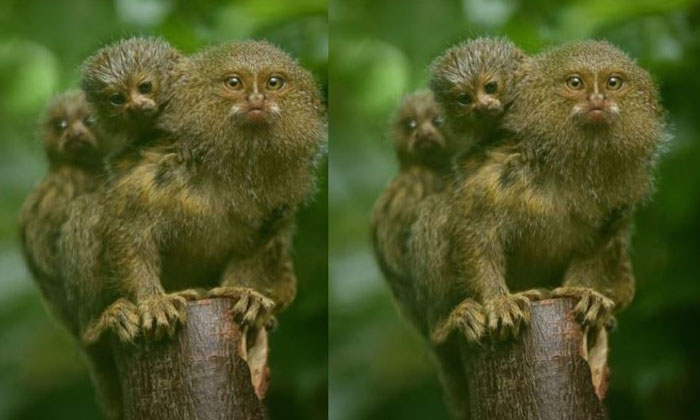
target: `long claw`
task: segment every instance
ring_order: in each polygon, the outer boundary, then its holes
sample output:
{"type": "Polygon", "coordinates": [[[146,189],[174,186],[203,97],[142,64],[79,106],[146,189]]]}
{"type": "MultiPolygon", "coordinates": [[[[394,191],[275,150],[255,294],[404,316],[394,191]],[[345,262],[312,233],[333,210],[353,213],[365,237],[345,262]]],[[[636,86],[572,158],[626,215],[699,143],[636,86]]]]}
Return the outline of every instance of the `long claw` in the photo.
{"type": "Polygon", "coordinates": [[[222,286],[209,291],[209,297],[229,297],[235,299],[236,302],[232,309],[232,313],[236,321],[240,323],[243,327],[248,326],[259,328],[271,324],[272,310],[274,307],[274,302],[260,293],[250,288],[244,287],[234,287],[222,286]]]}
{"type": "Polygon", "coordinates": [[[93,344],[100,340],[103,334],[110,332],[114,334],[122,343],[133,343],[139,332],[139,319],[136,306],[132,303],[125,299],[119,299],[102,312],[98,320],[90,324],[86,329],[82,336],[83,342],[88,345],[93,344]]]}
{"type": "Polygon", "coordinates": [[[186,318],[186,303],[185,298],[178,294],[170,294],[154,295],[139,302],[138,309],[140,316],[141,328],[145,337],[152,340],[162,340],[165,336],[172,337],[178,325],[185,322],[186,318]]]}
{"type": "Polygon", "coordinates": [[[437,326],[431,335],[431,341],[435,344],[439,345],[446,341],[452,333],[456,330],[462,333],[468,342],[475,343],[479,341],[484,334],[486,326],[486,318],[483,312],[483,307],[475,301],[471,299],[466,299],[451,311],[449,316],[437,326]]]}
{"type": "Polygon", "coordinates": [[[578,300],[573,310],[576,319],[584,326],[599,327],[608,323],[614,308],[614,302],[610,299],[593,289],[584,287],[561,287],[552,291],[552,297],[570,297],[578,300]]]}
{"type": "Polygon", "coordinates": [[[486,313],[488,330],[489,335],[492,339],[499,340],[504,340],[510,337],[517,337],[525,326],[529,325],[531,318],[529,303],[529,298],[524,294],[511,294],[499,296],[485,301],[484,309],[486,313]]]}

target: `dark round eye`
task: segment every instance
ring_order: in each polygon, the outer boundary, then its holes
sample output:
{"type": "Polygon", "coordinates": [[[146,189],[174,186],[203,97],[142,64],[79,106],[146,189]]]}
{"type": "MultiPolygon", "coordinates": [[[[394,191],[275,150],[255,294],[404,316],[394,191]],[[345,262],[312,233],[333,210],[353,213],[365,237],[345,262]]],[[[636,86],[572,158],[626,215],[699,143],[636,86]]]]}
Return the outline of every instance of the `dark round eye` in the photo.
{"type": "Polygon", "coordinates": [[[621,78],[616,76],[610,76],[607,81],[607,85],[608,89],[612,90],[616,90],[620,88],[621,87],[623,83],[621,78]]]}
{"type": "Polygon", "coordinates": [[[567,79],[566,84],[570,89],[577,90],[582,89],[584,85],[583,81],[580,77],[576,76],[572,76],[567,79]]]}
{"type": "Polygon", "coordinates": [[[495,81],[490,81],[484,85],[484,89],[487,94],[492,94],[496,92],[498,88],[498,83],[495,81]]]}
{"type": "Polygon", "coordinates": [[[152,84],[149,80],[138,85],[138,89],[140,93],[145,94],[149,93],[152,89],[152,84]]]}
{"type": "Polygon", "coordinates": [[[115,105],[121,105],[125,103],[125,96],[120,93],[114,93],[116,94],[112,94],[109,98],[110,102],[115,105]]]}
{"type": "Polygon", "coordinates": [[[96,117],[93,115],[88,115],[90,116],[86,116],[83,120],[84,124],[89,127],[94,126],[96,122],[96,117]]]}
{"type": "Polygon", "coordinates": [[[444,121],[443,117],[440,115],[436,115],[432,120],[432,122],[435,127],[439,127],[443,125],[444,121]]]}
{"type": "Polygon", "coordinates": [[[242,84],[241,80],[237,77],[233,76],[229,77],[225,80],[225,86],[229,89],[233,90],[240,89],[242,85],[242,84]]]}
{"type": "Polygon", "coordinates": [[[414,119],[409,119],[411,120],[406,120],[404,123],[406,129],[410,131],[411,130],[415,129],[417,126],[417,121],[414,119]]]}
{"type": "Polygon", "coordinates": [[[267,84],[267,89],[272,90],[277,90],[281,88],[284,84],[284,80],[282,78],[275,76],[273,76],[268,79],[267,84]]]}
{"type": "Polygon", "coordinates": [[[462,106],[466,106],[470,104],[472,102],[472,98],[467,94],[463,93],[459,95],[456,97],[458,104],[462,106]]]}
{"type": "Polygon", "coordinates": [[[64,119],[61,119],[54,121],[54,126],[55,130],[60,131],[61,131],[65,130],[68,126],[68,121],[64,119]]]}

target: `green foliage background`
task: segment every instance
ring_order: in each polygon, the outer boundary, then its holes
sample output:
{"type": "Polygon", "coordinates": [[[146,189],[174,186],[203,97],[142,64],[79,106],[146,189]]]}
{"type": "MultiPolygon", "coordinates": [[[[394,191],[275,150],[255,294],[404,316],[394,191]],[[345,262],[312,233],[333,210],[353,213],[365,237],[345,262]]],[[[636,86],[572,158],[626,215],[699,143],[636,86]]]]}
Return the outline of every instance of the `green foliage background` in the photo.
{"type": "Polygon", "coordinates": [[[273,380],[268,402],[273,419],[326,419],[329,395],[332,420],[447,418],[436,379],[420,338],[398,316],[370,253],[368,220],[372,202],[397,170],[391,146],[385,137],[387,119],[401,95],[424,86],[428,62],[450,45],[465,38],[490,34],[506,35],[532,54],[548,44],[588,37],[605,38],[624,48],[657,78],[674,127],[675,138],[659,169],[658,191],[653,202],[638,213],[633,255],[639,293],[631,308],[620,316],[620,327],[612,338],[612,384],[607,402],[614,420],[699,419],[700,367],[696,329],[700,322],[700,280],[696,258],[700,249],[700,120],[696,117],[700,87],[700,2],[687,0],[497,1],[475,0],[331,0],[330,82],[327,78],[329,48],[325,0],[176,1],[172,0],[5,0],[0,2],[0,420],[98,418],[90,385],[71,340],[50,321],[29,278],[18,250],[16,220],[23,198],[47,168],[33,129],[44,104],[55,93],[76,85],[78,64],[97,48],[113,40],[135,34],[160,34],[187,53],[213,42],[250,37],[266,37],[294,54],[317,75],[325,90],[330,85],[330,231],[327,227],[327,189],[324,182],[315,203],[300,214],[295,257],[300,284],[297,301],[281,318],[281,326],[272,339],[273,380]],[[328,297],[326,239],[330,238],[330,293],[328,297]],[[328,337],[326,315],[329,301],[331,333],[328,337]],[[330,389],[327,379],[330,355],[330,389]]]}
{"type": "Polygon", "coordinates": [[[535,53],[548,44],[583,38],[606,38],[626,50],[656,77],[674,126],[675,138],[659,169],[658,189],[653,202],[637,214],[633,257],[639,290],[633,305],[619,317],[619,329],[612,337],[612,384],[607,402],[613,420],[700,419],[700,356],[697,329],[700,324],[700,280],[697,257],[700,250],[700,123],[698,112],[700,93],[700,3],[688,0],[496,1],[478,0],[330,0],[330,95],[331,99],[330,200],[330,416],[331,420],[417,419],[447,419],[436,378],[420,338],[399,317],[370,253],[369,216],[372,203],[397,170],[391,146],[385,135],[388,117],[402,95],[425,85],[427,64],[447,47],[465,38],[493,34],[507,35],[529,53],[535,53]]]}
{"type": "MultiPolygon", "coordinates": [[[[244,38],[266,38],[286,49],[312,70],[326,92],[328,39],[326,0],[269,0],[223,1],[127,0],[96,1],[86,0],[1,0],[0,5],[0,419],[14,420],[59,419],[95,419],[99,416],[86,372],[70,338],[50,320],[31,281],[20,255],[16,220],[24,197],[45,172],[47,167],[35,130],[37,119],[44,106],[53,94],[77,85],[79,63],[100,47],[120,38],[138,34],[159,34],[185,52],[191,52],[211,43],[244,38]]],[[[295,249],[295,259],[299,285],[298,297],[290,309],[281,315],[279,329],[271,338],[272,383],[267,402],[272,419],[326,419],[327,414],[327,190],[324,167],[321,189],[314,203],[300,214],[295,249]]]]}

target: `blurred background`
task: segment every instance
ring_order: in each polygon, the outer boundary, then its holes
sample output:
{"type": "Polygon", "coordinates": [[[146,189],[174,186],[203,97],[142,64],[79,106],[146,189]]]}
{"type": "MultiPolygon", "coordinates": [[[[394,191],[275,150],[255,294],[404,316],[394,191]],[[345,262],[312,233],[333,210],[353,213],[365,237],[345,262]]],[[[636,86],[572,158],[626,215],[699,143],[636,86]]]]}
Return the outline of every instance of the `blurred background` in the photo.
{"type": "MultiPolygon", "coordinates": [[[[53,94],[77,86],[79,64],[100,47],[123,37],[139,34],[161,35],[184,52],[192,52],[210,43],[243,38],[265,38],[284,48],[314,73],[327,93],[328,36],[326,0],[177,1],[173,0],[124,0],[102,1],[80,0],[1,0],[0,5],[0,420],[71,419],[100,419],[89,380],[72,340],[47,315],[21,258],[18,241],[17,217],[24,198],[47,169],[40,142],[35,135],[36,122],[44,106],[53,94]]],[[[273,419],[327,419],[327,185],[324,166],[320,191],[314,203],[299,214],[294,257],[299,284],[297,300],[280,318],[280,326],[271,338],[271,362],[272,376],[267,405],[273,419]]]]}
{"type": "Polygon", "coordinates": [[[700,334],[700,279],[698,261],[700,246],[700,76],[700,2],[683,0],[506,1],[468,0],[330,0],[331,33],[330,64],[331,109],[330,194],[330,416],[331,420],[417,419],[447,419],[438,383],[420,337],[398,316],[371,254],[368,217],[374,200],[398,170],[390,141],[385,137],[387,120],[401,96],[425,85],[428,64],[447,47],[465,38],[494,34],[507,35],[529,53],[535,53],[548,44],[583,38],[605,38],[625,49],[656,77],[674,126],[675,138],[658,171],[658,190],[652,203],[637,214],[633,257],[639,292],[631,307],[619,316],[619,327],[611,339],[612,382],[607,402],[613,420],[700,419],[700,334]]]}

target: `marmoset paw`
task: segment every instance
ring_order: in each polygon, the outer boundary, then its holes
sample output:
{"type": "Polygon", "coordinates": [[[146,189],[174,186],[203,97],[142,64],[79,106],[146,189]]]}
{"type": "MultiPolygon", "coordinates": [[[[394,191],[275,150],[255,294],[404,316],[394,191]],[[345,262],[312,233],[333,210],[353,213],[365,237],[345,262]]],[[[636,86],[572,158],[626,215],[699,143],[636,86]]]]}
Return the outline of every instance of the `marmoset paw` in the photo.
{"type": "Polygon", "coordinates": [[[185,322],[186,318],[186,312],[185,308],[186,302],[185,298],[176,293],[174,294],[162,294],[150,296],[138,302],[138,309],[140,316],[141,328],[145,337],[152,340],[160,340],[165,336],[172,337],[178,325],[185,322]]]}
{"type": "Polygon", "coordinates": [[[271,312],[275,305],[273,301],[253,289],[245,287],[233,287],[222,286],[213,289],[209,291],[209,297],[230,297],[237,300],[232,310],[235,320],[241,327],[248,326],[256,328],[265,327],[269,329],[274,323],[271,312]]]}
{"type": "Polygon", "coordinates": [[[139,317],[137,311],[137,307],[132,303],[125,299],[119,299],[103,311],[98,320],[91,323],[84,332],[82,338],[83,342],[88,345],[96,343],[104,333],[110,332],[116,335],[119,340],[124,343],[132,343],[139,333],[139,317]]]}
{"type": "Polygon", "coordinates": [[[448,339],[452,332],[457,331],[461,332],[469,343],[473,343],[478,342],[485,333],[486,321],[482,305],[471,299],[466,299],[454,308],[447,318],[438,325],[431,335],[431,341],[435,344],[439,345],[448,339]]]}
{"type": "Polygon", "coordinates": [[[600,293],[590,288],[584,287],[560,287],[552,291],[552,297],[570,297],[578,300],[573,312],[576,318],[583,326],[599,327],[608,324],[615,305],[613,301],[600,293]]]}
{"type": "Polygon", "coordinates": [[[489,299],[484,302],[484,309],[486,317],[486,327],[490,337],[495,340],[504,340],[510,337],[517,337],[520,333],[521,329],[525,327],[530,323],[531,315],[529,303],[530,299],[523,294],[518,293],[499,296],[489,299]]]}

